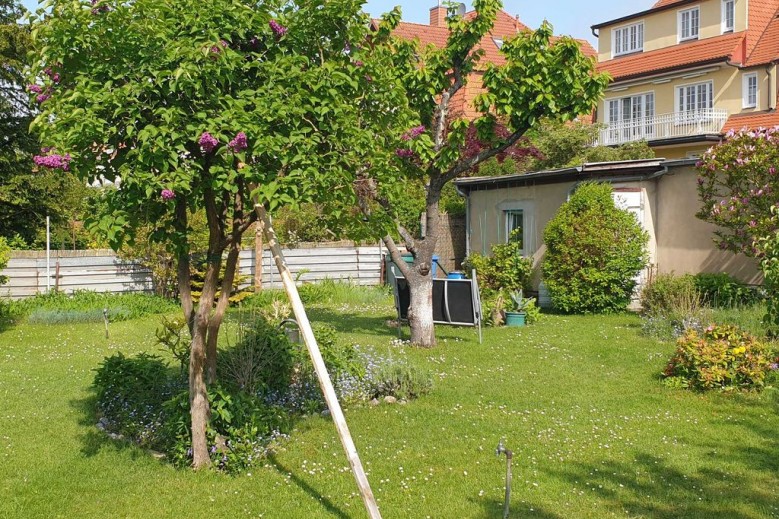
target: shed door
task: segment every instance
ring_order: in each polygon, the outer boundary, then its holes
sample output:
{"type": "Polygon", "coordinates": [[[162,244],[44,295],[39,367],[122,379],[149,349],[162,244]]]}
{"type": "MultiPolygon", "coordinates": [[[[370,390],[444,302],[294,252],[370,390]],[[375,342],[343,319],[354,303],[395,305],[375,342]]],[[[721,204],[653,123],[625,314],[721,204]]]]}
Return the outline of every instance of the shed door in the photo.
{"type": "MultiPolygon", "coordinates": [[[[642,228],[646,230],[644,218],[643,191],[639,188],[615,188],[613,194],[615,205],[621,209],[625,209],[636,215],[638,221],[642,228]]],[[[642,270],[636,278],[637,284],[636,292],[634,294],[634,299],[637,299],[641,289],[646,281],[646,270],[642,270]]]]}

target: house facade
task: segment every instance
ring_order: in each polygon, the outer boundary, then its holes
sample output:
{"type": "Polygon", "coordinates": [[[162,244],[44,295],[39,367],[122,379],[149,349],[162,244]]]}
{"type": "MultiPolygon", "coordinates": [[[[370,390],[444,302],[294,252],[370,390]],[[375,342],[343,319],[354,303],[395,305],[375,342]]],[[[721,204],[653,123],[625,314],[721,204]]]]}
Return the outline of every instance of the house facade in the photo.
{"type": "Polygon", "coordinates": [[[596,121],[605,125],[599,136],[599,144],[614,145],[646,139],[658,156],[674,159],[696,158],[731,129],[779,125],[777,106],[777,64],[779,60],[779,0],[659,0],[651,9],[595,25],[591,28],[598,39],[598,69],[610,74],[613,79],[597,109],[596,121]]]}
{"type": "MultiPolygon", "coordinates": [[[[650,159],[646,160],[590,164],[565,169],[504,176],[463,178],[455,181],[458,190],[466,199],[466,240],[468,253],[489,254],[493,244],[506,242],[513,231],[518,230],[524,256],[532,258],[534,269],[534,289],[540,286],[540,267],[546,252],[543,240],[544,229],[580,183],[587,181],[607,182],[612,185],[616,204],[632,212],[649,235],[648,249],[650,267],[658,272],[678,274],[708,272],[714,273],[725,272],[746,283],[759,283],[761,279],[756,262],[742,255],[718,249],[713,242],[715,226],[696,218],[698,207],[695,160],[650,159]]],[[[645,271],[642,280],[649,275],[645,271]]]]}

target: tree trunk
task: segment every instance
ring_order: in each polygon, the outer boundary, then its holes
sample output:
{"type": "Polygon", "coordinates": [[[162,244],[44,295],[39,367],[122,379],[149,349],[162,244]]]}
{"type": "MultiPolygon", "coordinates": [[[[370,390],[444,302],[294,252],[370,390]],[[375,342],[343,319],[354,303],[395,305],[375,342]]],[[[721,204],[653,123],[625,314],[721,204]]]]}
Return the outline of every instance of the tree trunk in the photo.
{"type": "Polygon", "coordinates": [[[200,317],[199,311],[191,344],[189,374],[189,398],[191,419],[193,468],[198,469],[209,466],[211,462],[209,456],[206,432],[210,413],[204,373],[205,357],[205,337],[207,326],[200,317]]]}
{"type": "Polygon", "coordinates": [[[409,323],[411,331],[411,342],[416,345],[429,348],[436,345],[435,329],[433,319],[433,306],[432,291],[433,285],[432,276],[429,274],[425,276],[420,275],[415,272],[408,280],[410,292],[410,305],[408,315],[409,323]]]}
{"type": "Polygon", "coordinates": [[[206,353],[206,361],[207,379],[209,385],[216,381],[218,333],[228,306],[237,267],[240,251],[240,241],[235,241],[231,247],[227,258],[223,278],[220,297],[215,310],[209,320],[207,330],[206,353]]]}

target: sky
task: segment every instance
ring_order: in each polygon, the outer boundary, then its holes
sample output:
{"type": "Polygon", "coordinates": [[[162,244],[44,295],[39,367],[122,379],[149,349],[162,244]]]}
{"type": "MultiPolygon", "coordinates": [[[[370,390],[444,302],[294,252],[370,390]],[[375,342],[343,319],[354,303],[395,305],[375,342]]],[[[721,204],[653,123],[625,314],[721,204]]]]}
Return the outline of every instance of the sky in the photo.
{"type": "MultiPolygon", "coordinates": [[[[648,9],[654,4],[655,0],[504,0],[504,10],[513,15],[518,14],[522,22],[532,28],[537,28],[545,18],[553,24],[556,34],[567,35],[589,40],[597,49],[597,40],[589,29],[592,25],[648,9]]],[[[410,22],[429,23],[429,9],[437,5],[439,0],[366,0],[365,11],[377,17],[399,4],[403,10],[403,19],[410,22]]],[[[28,9],[33,10],[37,7],[37,0],[21,0],[28,9]]],[[[466,2],[467,8],[471,10],[471,2],[466,2]]]]}

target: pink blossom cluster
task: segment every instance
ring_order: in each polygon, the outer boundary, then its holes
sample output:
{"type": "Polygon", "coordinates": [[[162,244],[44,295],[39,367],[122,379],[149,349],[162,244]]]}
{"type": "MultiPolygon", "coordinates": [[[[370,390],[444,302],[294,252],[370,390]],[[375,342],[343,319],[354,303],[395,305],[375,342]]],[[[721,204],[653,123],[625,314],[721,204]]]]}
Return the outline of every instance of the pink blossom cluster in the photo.
{"type": "Polygon", "coordinates": [[[272,18],[269,22],[269,26],[276,36],[276,37],[281,38],[287,33],[288,29],[272,18]]]}
{"type": "Polygon", "coordinates": [[[204,132],[200,137],[198,142],[200,146],[204,152],[209,153],[213,151],[219,144],[218,140],[214,137],[208,132],[204,132]]]}
{"type": "Polygon", "coordinates": [[[403,159],[410,159],[416,157],[416,153],[413,150],[405,148],[398,148],[396,151],[396,156],[403,159]]]}
{"type": "Polygon", "coordinates": [[[240,152],[248,148],[247,137],[244,132],[239,132],[234,139],[233,139],[227,144],[230,150],[236,153],[240,152]]]}
{"type": "Polygon", "coordinates": [[[48,92],[37,95],[36,98],[37,103],[41,104],[47,100],[51,97],[50,93],[49,94],[48,92]]]}
{"type": "Polygon", "coordinates": [[[34,163],[38,166],[50,169],[60,169],[64,171],[69,171],[69,163],[71,162],[71,158],[70,154],[61,155],[57,154],[50,154],[48,155],[37,155],[33,157],[34,163]]]}
{"type": "Polygon", "coordinates": [[[39,85],[35,84],[30,84],[26,87],[29,92],[39,94],[43,92],[43,88],[39,85]]]}
{"type": "Polygon", "coordinates": [[[229,45],[227,41],[222,39],[221,41],[220,39],[219,45],[215,45],[210,48],[210,51],[215,54],[217,54],[221,53],[223,49],[227,48],[229,45]]]}
{"type": "Polygon", "coordinates": [[[169,189],[166,188],[161,191],[161,198],[165,201],[169,201],[175,198],[175,194],[173,190],[169,189]]]}
{"type": "Polygon", "coordinates": [[[107,12],[111,9],[104,0],[101,4],[101,0],[91,0],[91,4],[93,7],[90,12],[94,15],[101,13],[107,12]]]}
{"type": "Polygon", "coordinates": [[[401,138],[402,140],[407,141],[412,140],[418,137],[423,134],[426,130],[425,125],[421,125],[416,127],[412,128],[404,134],[401,138]]]}

